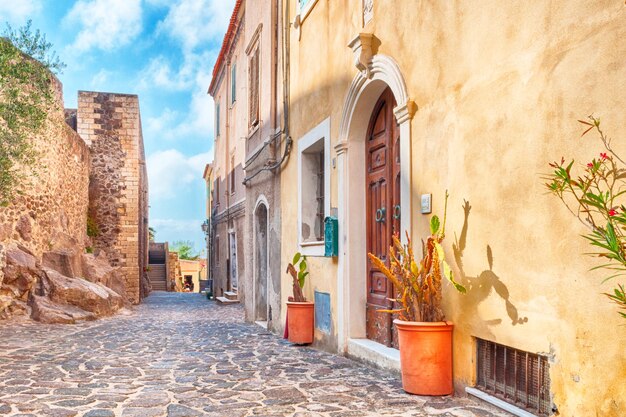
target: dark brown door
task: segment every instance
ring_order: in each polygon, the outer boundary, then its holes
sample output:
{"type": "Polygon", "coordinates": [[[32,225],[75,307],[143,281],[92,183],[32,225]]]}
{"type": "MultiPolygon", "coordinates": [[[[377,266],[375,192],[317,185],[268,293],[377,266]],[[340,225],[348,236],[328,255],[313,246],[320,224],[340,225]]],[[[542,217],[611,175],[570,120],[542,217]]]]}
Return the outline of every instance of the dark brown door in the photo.
{"type": "MultiPolygon", "coordinates": [[[[395,101],[391,91],[388,87],[382,94],[376,104],[369,124],[366,142],[366,195],[367,251],[388,262],[388,251],[393,233],[399,233],[400,219],[400,167],[399,130],[393,112],[395,101]]],[[[367,287],[366,328],[367,338],[388,346],[397,346],[397,338],[393,331],[391,314],[378,312],[380,309],[393,307],[389,298],[395,298],[391,282],[367,259],[367,287]]]]}

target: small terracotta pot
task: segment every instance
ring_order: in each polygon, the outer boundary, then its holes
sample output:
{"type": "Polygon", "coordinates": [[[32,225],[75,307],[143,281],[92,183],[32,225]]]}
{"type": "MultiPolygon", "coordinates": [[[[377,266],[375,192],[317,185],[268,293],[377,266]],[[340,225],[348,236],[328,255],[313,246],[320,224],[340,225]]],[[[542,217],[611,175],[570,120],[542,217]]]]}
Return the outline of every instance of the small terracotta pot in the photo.
{"type": "Polygon", "coordinates": [[[448,395],[453,393],[452,361],[452,336],[453,324],[449,322],[410,322],[398,320],[393,320],[398,330],[403,390],[412,394],[437,396],[442,395],[448,395]]]}
{"type": "Polygon", "coordinates": [[[314,303],[309,301],[305,302],[287,302],[288,332],[288,341],[295,344],[309,344],[313,342],[314,338],[314,303]]]}

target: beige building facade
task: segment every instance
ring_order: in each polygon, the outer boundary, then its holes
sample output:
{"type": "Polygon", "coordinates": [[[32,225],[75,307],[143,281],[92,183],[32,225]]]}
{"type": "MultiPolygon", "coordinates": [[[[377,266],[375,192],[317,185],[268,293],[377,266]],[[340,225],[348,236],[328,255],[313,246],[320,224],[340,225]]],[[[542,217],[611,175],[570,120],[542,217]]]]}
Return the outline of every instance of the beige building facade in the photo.
{"type": "Polygon", "coordinates": [[[212,164],[214,182],[212,199],[214,210],[212,218],[214,231],[213,242],[214,262],[212,266],[214,291],[215,296],[220,297],[226,292],[237,292],[241,301],[245,296],[245,291],[240,291],[240,277],[246,277],[245,262],[246,220],[245,203],[246,193],[242,181],[244,177],[243,168],[246,147],[247,123],[245,117],[247,106],[245,83],[247,60],[245,53],[244,38],[243,10],[238,2],[233,13],[228,31],[224,39],[218,61],[215,66],[212,81],[208,92],[213,97],[215,104],[214,159],[212,164]]]}
{"type": "MultiPolygon", "coordinates": [[[[367,251],[384,252],[388,242],[380,230],[411,233],[416,250],[428,231],[427,199],[431,196],[432,213],[442,215],[445,190],[450,193],[445,250],[457,277],[469,290],[463,296],[447,285],[444,292],[446,317],[454,323],[454,377],[458,395],[482,383],[485,348],[526,359],[537,373],[528,375],[539,387],[528,395],[541,403],[537,415],[588,416],[620,416],[626,414],[626,401],[623,321],[604,295],[615,282],[602,283],[603,273],[588,271],[598,263],[583,255],[590,249],[580,235],[586,231],[555,198],[545,193],[541,173],[550,172],[547,163],[566,155],[586,162],[602,151],[600,141],[579,138],[581,130],[576,120],[591,114],[601,117],[604,130],[617,139],[626,123],[626,45],[620,41],[626,34],[626,11],[623,2],[480,2],[431,2],[358,0],[332,1],[301,0],[287,2],[282,12],[291,25],[286,37],[289,63],[289,132],[295,143],[281,175],[281,272],[297,250],[308,255],[311,274],[304,292],[317,303],[315,345],[395,369],[399,366],[392,333],[383,336],[376,331],[388,325],[375,312],[375,296],[383,294],[386,283],[368,272],[367,251]],[[339,220],[339,255],[325,258],[323,220],[330,216],[339,220]]],[[[292,292],[289,275],[282,274],[282,304],[292,292]]],[[[617,152],[626,153],[625,143],[614,141],[617,152]]],[[[507,372],[522,368],[511,361],[507,372]]]]}

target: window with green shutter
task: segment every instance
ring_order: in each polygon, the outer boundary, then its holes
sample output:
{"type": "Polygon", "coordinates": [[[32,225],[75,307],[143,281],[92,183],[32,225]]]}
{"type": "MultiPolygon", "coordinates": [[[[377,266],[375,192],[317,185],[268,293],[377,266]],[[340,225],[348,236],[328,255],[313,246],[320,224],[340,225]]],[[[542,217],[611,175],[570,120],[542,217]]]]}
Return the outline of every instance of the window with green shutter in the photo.
{"type": "Polygon", "coordinates": [[[231,104],[236,102],[236,64],[232,64],[231,75],[231,104]]]}
{"type": "Polygon", "coordinates": [[[220,134],[220,104],[218,103],[216,104],[215,117],[216,132],[216,136],[217,138],[220,134]]]}

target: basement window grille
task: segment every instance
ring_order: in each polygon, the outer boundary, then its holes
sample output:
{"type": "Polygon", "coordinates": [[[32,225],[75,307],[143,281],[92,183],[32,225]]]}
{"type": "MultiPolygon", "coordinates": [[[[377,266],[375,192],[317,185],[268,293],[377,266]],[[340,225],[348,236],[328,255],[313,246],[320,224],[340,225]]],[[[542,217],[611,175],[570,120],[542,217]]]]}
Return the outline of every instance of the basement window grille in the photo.
{"type": "Polygon", "coordinates": [[[550,415],[551,409],[548,361],[547,357],[523,351],[499,344],[481,339],[477,339],[477,388],[527,411],[541,417],[550,415]]]}

